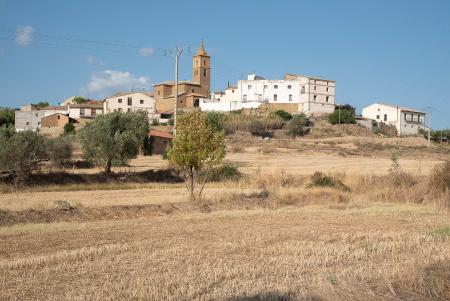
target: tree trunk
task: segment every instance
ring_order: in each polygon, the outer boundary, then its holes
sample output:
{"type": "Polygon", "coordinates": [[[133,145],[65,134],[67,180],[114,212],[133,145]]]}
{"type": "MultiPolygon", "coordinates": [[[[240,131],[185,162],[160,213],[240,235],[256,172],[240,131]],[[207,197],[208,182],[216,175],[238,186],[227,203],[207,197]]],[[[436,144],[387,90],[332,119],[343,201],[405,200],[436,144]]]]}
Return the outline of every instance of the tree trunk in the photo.
{"type": "Polygon", "coordinates": [[[189,186],[190,200],[193,201],[195,200],[194,190],[195,188],[195,178],[194,169],[191,167],[189,167],[188,176],[189,174],[189,186]]]}
{"type": "Polygon", "coordinates": [[[112,159],[110,158],[108,158],[105,168],[104,174],[105,173],[107,175],[109,175],[111,172],[112,159]]]}

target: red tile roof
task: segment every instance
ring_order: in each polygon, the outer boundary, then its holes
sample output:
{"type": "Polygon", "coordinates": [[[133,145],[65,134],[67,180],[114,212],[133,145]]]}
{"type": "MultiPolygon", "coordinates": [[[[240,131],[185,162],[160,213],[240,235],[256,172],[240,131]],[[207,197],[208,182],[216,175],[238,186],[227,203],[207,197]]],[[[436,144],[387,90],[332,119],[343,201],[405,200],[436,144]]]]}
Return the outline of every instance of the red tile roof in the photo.
{"type": "Polygon", "coordinates": [[[172,134],[169,133],[164,131],[158,130],[151,129],[148,135],[151,136],[160,137],[169,139],[173,139],[173,138],[172,134]]]}

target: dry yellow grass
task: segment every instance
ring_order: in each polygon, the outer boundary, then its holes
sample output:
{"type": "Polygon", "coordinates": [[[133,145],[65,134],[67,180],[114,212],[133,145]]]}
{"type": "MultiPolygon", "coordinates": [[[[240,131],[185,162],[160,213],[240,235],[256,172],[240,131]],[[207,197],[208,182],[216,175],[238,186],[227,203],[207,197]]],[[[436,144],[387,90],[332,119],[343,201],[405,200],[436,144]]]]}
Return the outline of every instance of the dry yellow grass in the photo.
{"type": "Polygon", "coordinates": [[[147,300],[261,300],[257,299],[237,299],[246,296],[262,296],[272,293],[273,300],[304,300],[309,297],[318,300],[435,300],[449,296],[446,288],[450,264],[450,238],[431,234],[435,229],[448,226],[450,216],[429,207],[408,205],[380,205],[358,208],[354,207],[334,209],[327,206],[316,206],[300,208],[289,207],[277,210],[224,211],[207,214],[189,213],[158,217],[99,222],[34,225],[18,225],[0,228],[0,299],[91,300],[120,299],[147,300]]]}

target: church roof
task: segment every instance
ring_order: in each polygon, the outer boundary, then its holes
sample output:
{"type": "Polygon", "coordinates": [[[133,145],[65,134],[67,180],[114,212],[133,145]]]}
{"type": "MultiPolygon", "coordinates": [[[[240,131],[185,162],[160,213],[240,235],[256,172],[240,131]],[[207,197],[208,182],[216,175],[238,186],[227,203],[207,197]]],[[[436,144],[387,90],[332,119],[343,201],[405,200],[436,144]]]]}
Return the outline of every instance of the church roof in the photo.
{"type": "Polygon", "coordinates": [[[203,40],[202,40],[200,45],[197,51],[197,55],[202,55],[206,56],[208,55],[204,47],[204,45],[203,40]]]}

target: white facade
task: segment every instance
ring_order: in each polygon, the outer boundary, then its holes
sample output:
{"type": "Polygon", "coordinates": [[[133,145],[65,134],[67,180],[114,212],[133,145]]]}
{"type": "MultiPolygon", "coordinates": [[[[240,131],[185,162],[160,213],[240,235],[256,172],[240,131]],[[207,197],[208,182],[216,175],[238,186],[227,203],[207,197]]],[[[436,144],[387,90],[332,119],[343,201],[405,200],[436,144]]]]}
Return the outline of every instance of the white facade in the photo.
{"type": "Polygon", "coordinates": [[[142,110],[148,112],[148,118],[151,119],[155,118],[155,100],[152,93],[142,92],[133,92],[129,93],[119,93],[109,98],[105,99],[103,106],[103,111],[105,114],[113,112],[120,112],[135,111],[142,110]]]}
{"type": "Polygon", "coordinates": [[[335,104],[335,81],[300,75],[286,75],[283,80],[268,80],[253,74],[248,76],[248,80],[242,80],[238,81],[238,99],[244,102],[252,101],[285,104],[298,104],[298,112],[302,112],[308,115],[319,115],[328,114],[334,112],[335,104]]]}
{"type": "Polygon", "coordinates": [[[256,101],[250,102],[232,101],[226,102],[228,101],[222,101],[206,99],[200,99],[199,105],[202,112],[203,111],[213,111],[224,112],[237,111],[243,109],[257,108],[263,104],[265,102],[254,102],[256,101]]]}
{"type": "Polygon", "coordinates": [[[103,115],[103,107],[100,103],[100,105],[80,104],[70,104],[69,103],[68,108],[69,117],[74,119],[85,118],[94,118],[99,115],[103,115]]]}
{"type": "Polygon", "coordinates": [[[402,136],[413,135],[417,135],[420,128],[421,129],[426,129],[425,122],[426,117],[426,113],[416,110],[399,106],[389,105],[376,103],[365,107],[362,111],[362,116],[373,120],[379,123],[383,123],[395,126],[397,130],[398,135],[402,136]]]}
{"type": "Polygon", "coordinates": [[[52,106],[40,109],[37,108],[33,105],[26,105],[21,107],[21,109],[15,111],[15,127],[17,131],[28,130],[35,131],[41,129],[41,122],[42,118],[58,113],[63,114],[67,114],[67,107],[62,106],[54,107],[52,106]]]}

